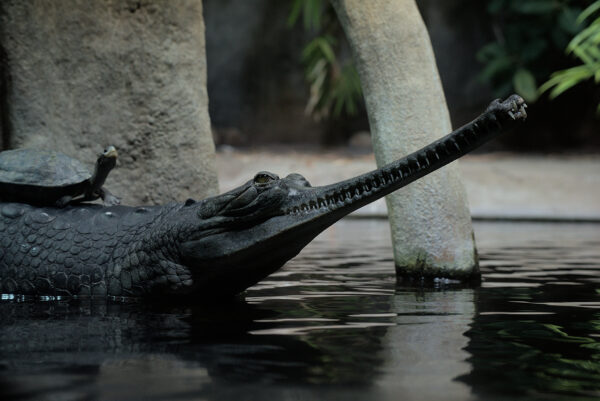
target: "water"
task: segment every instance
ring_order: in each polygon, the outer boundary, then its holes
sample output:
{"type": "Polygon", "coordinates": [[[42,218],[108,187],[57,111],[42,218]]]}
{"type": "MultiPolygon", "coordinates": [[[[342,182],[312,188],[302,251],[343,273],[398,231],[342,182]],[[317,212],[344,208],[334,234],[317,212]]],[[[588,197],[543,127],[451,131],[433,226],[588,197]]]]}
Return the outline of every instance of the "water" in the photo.
{"type": "Polygon", "coordinates": [[[600,399],[600,224],[477,223],[475,227],[484,279],[482,287],[466,288],[442,283],[436,288],[417,288],[395,281],[387,222],[375,220],[345,220],[330,228],[284,268],[248,291],[245,298],[207,305],[186,306],[93,300],[23,302],[15,298],[0,301],[0,399],[87,400],[369,400],[578,400],[600,399]]]}

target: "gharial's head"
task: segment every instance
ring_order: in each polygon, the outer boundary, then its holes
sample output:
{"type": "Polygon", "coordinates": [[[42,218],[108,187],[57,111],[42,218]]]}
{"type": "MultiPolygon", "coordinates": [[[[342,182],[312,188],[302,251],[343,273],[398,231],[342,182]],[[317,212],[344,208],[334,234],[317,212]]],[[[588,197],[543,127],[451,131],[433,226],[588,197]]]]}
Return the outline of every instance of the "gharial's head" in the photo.
{"type": "Polygon", "coordinates": [[[198,212],[200,217],[204,219],[213,219],[215,223],[220,222],[225,222],[242,225],[248,222],[283,214],[285,210],[281,206],[292,196],[297,195],[301,191],[310,187],[308,181],[299,174],[291,174],[280,180],[278,175],[265,171],[261,171],[255,175],[253,179],[239,187],[215,197],[209,198],[198,202],[198,212]]]}
{"type": "Polygon", "coordinates": [[[179,247],[182,263],[189,267],[194,277],[193,293],[210,292],[212,288],[203,288],[204,283],[214,283],[220,280],[228,281],[226,286],[215,286],[219,288],[230,288],[234,294],[246,288],[249,282],[254,283],[277,269],[301,250],[321,229],[309,228],[315,235],[308,235],[294,228],[306,221],[295,214],[293,205],[298,205],[318,188],[312,188],[306,179],[298,174],[291,174],[281,179],[275,174],[263,171],[256,174],[254,178],[239,187],[220,195],[199,201],[189,200],[181,207],[187,211],[188,228],[179,247]]]}
{"type": "Polygon", "coordinates": [[[254,178],[238,188],[218,196],[198,202],[188,201],[183,208],[188,210],[191,228],[179,246],[179,250],[183,263],[194,272],[196,286],[225,279],[234,293],[240,291],[276,270],[293,257],[318,234],[344,216],[357,209],[396,190],[458,158],[496,135],[511,122],[526,119],[524,100],[515,95],[503,102],[495,101],[478,119],[414,153],[371,172],[337,183],[321,187],[311,187],[307,180],[299,174],[291,174],[283,178],[268,172],[259,172],[254,178]]]}

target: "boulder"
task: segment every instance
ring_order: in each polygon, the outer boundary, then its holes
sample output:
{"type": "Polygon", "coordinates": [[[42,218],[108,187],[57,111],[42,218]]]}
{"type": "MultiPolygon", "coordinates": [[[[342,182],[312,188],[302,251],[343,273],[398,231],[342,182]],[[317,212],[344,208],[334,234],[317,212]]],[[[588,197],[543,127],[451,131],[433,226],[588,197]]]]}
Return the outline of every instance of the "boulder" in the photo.
{"type": "Polygon", "coordinates": [[[106,145],[113,145],[119,150],[119,163],[107,180],[107,187],[127,204],[153,204],[193,197],[201,198],[216,193],[218,189],[213,141],[211,134],[206,86],[206,61],[201,0],[172,1],[166,0],[80,0],[58,1],[2,0],[0,7],[0,44],[4,53],[8,81],[5,92],[5,108],[1,110],[4,142],[9,139],[10,147],[26,147],[56,149],[92,165],[98,152],[106,145]]]}

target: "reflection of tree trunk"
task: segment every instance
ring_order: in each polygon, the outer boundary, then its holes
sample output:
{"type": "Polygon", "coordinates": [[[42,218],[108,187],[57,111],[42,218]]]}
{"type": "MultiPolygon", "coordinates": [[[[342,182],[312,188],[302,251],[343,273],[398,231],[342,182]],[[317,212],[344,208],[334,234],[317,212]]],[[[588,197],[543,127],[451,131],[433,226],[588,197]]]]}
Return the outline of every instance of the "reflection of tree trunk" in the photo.
{"type": "Polygon", "coordinates": [[[0,19],[0,36],[6,55],[10,85],[7,89],[8,115],[12,145],[58,149],[91,164],[102,147],[112,143],[120,152],[119,166],[109,177],[107,185],[115,194],[123,196],[125,203],[155,203],[195,196],[201,197],[216,193],[217,189],[214,149],[211,136],[206,87],[206,63],[204,49],[204,29],[201,0],[174,2],[164,0],[120,1],[70,1],[42,2],[15,0],[2,0],[0,19]]]}
{"type": "MultiPolygon", "coordinates": [[[[442,89],[427,32],[413,0],[332,0],[350,42],[363,86],[377,162],[381,166],[417,149],[451,131],[451,126],[442,89]]],[[[477,266],[470,216],[464,189],[455,163],[424,178],[406,188],[387,197],[393,239],[396,264],[403,273],[440,275],[460,277],[471,275],[477,266]]]]}
{"type": "Polygon", "coordinates": [[[435,291],[425,292],[420,296],[412,292],[396,292],[390,312],[397,315],[395,319],[396,325],[389,327],[383,343],[386,362],[383,367],[384,375],[377,381],[389,395],[402,394],[402,399],[420,399],[424,400],[439,399],[442,392],[444,400],[465,400],[469,398],[470,390],[467,385],[455,381],[456,376],[470,372],[470,365],[466,360],[469,354],[462,349],[468,345],[468,338],[463,334],[468,331],[475,313],[474,292],[470,289],[459,290],[435,291]]]}

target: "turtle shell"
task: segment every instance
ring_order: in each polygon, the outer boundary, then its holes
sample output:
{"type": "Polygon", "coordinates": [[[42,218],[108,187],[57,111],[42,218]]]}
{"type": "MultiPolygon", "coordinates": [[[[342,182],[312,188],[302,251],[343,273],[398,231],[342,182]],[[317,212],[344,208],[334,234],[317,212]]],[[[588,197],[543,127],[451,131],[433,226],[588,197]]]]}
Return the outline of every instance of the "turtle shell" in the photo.
{"type": "Polygon", "coordinates": [[[71,186],[82,183],[91,178],[89,170],[79,161],[59,152],[46,150],[26,149],[17,149],[0,152],[0,183],[7,184],[21,185],[29,187],[42,187],[57,188],[71,186]]]}

